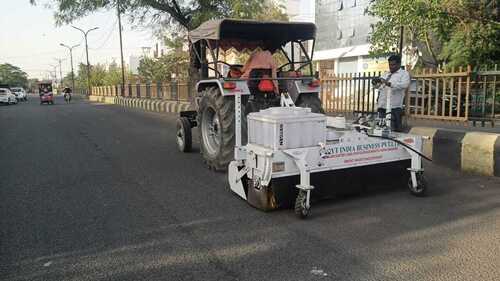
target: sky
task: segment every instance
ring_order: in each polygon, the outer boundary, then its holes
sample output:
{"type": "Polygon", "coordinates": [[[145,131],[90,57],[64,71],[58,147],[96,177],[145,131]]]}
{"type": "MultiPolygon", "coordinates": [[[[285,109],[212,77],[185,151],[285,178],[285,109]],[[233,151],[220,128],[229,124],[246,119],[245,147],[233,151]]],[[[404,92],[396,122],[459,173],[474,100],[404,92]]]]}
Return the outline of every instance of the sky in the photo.
{"type": "MultiPolygon", "coordinates": [[[[48,0],[38,0],[38,6],[32,6],[29,0],[0,0],[1,13],[0,18],[0,63],[9,63],[19,67],[28,74],[30,78],[46,78],[50,71],[54,70],[53,65],[57,65],[57,75],[59,80],[59,68],[57,59],[65,59],[62,63],[62,70],[63,76],[71,71],[69,52],[67,48],[61,47],[60,43],[71,45],[82,44],[73,50],[73,56],[75,71],[77,66],[80,62],[86,63],[85,54],[85,45],[82,33],[68,25],[57,27],[53,16],[54,10],[44,7],[43,2],[47,4],[48,0]]],[[[104,10],[74,22],[73,25],[85,30],[95,27],[100,28],[88,34],[89,60],[91,64],[102,63],[108,64],[114,61],[120,63],[120,51],[117,16],[115,10],[109,11],[104,10]]],[[[153,47],[156,41],[150,29],[144,29],[133,28],[128,22],[127,17],[122,15],[124,59],[127,65],[131,55],[139,56],[143,53],[141,47],[153,47]]]]}

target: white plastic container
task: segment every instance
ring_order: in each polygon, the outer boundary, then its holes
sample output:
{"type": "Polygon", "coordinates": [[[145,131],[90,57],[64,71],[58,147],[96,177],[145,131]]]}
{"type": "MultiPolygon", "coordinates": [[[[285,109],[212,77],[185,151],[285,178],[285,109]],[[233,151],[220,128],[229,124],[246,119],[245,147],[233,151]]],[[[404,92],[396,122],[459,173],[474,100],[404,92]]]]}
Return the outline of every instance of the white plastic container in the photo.
{"type": "Polygon", "coordinates": [[[327,126],[330,127],[342,129],[345,129],[346,127],[346,118],[342,116],[334,117],[328,116],[327,119],[327,126]]]}
{"type": "Polygon", "coordinates": [[[343,132],[333,129],[329,128],[327,131],[326,139],[327,141],[331,141],[340,139],[343,135],[343,132]]]}
{"type": "Polygon", "coordinates": [[[259,112],[251,113],[247,116],[248,124],[248,142],[254,144],[260,145],[275,150],[297,148],[302,147],[315,146],[326,141],[326,116],[322,114],[312,113],[310,108],[290,107],[275,107],[262,110],[259,112]]]}

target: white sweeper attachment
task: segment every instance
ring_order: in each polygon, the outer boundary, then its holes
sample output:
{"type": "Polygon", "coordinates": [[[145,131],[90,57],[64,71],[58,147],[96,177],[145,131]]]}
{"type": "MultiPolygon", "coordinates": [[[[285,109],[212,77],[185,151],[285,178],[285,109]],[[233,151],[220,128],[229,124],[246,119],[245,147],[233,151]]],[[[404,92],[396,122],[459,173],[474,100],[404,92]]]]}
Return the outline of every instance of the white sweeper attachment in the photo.
{"type": "MultiPolygon", "coordinates": [[[[342,190],[354,190],[368,184],[387,181],[400,184],[403,177],[411,193],[417,196],[423,196],[427,190],[422,167],[422,136],[391,132],[390,124],[390,109],[385,117],[363,120],[348,124],[343,117],[329,117],[323,114],[312,113],[309,108],[294,107],[287,96],[282,97],[282,107],[274,107],[252,113],[247,116],[248,144],[241,145],[241,95],[235,94],[235,113],[236,127],[235,160],[229,164],[228,175],[231,190],[258,209],[265,210],[294,206],[296,214],[305,218],[310,212],[312,196],[322,197],[338,193],[342,190]]],[[[388,104],[390,106],[390,94],[388,94],[388,104]]]]}

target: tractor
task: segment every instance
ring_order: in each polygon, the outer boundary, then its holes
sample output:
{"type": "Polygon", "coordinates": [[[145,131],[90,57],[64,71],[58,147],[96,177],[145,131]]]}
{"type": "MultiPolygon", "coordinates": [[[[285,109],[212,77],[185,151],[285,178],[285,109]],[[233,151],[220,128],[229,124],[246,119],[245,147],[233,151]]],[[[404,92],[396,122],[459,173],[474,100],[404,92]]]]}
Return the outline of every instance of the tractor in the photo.
{"type": "Polygon", "coordinates": [[[389,87],[386,102],[389,113],[385,116],[366,118],[362,116],[353,122],[347,122],[346,117],[325,115],[321,106],[319,81],[313,72],[312,58],[316,26],[311,23],[266,22],[226,19],[206,22],[188,34],[202,80],[196,84],[195,110],[181,112],[177,124],[177,146],[183,153],[192,149],[192,127],[199,127],[200,151],[208,166],[216,170],[227,170],[229,189],[256,208],[265,211],[292,207],[300,218],[309,216],[312,199],[328,198],[339,194],[360,192],[367,186],[379,183],[401,185],[407,185],[411,194],[420,197],[426,194],[427,186],[423,174],[422,159],[431,160],[421,153],[425,137],[391,131],[391,87],[377,83],[377,88],[389,87]],[[249,50],[253,53],[243,67],[218,60],[220,49],[225,51],[231,49],[241,52],[249,50]],[[287,61],[278,67],[272,55],[280,52],[287,61]]]}
{"type": "Polygon", "coordinates": [[[323,113],[320,97],[320,82],[313,67],[312,60],[316,30],[316,26],[312,23],[222,19],[206,21],[188,35],[192,52],[191,56],[201,78],[195,85],[194,110],[180,112],[180,117],[177,121],[177,144],[180,151],[187,152],[192,149],[192,137],[191,128],[199,127],[200,151],[204,160],[209,167],[216,170],[226,170],[229,164],[234,158],[235,134],[235,93],[240,93],[241,99],[241,140],[244,146],[247,142],[247,115],[256,112],[288,102],[298,107],[308,107],[314,113],[323,113]],[[221,51],[231,50],[241,53],[265,50],[274,55],[279,53],[287,60],[281,65],[276,65],[275,74],[271,68],[250,68],[248,77],[234,76],[234,70],[241,71],[242,65],[233,65],[221,60],[221,51]]]}

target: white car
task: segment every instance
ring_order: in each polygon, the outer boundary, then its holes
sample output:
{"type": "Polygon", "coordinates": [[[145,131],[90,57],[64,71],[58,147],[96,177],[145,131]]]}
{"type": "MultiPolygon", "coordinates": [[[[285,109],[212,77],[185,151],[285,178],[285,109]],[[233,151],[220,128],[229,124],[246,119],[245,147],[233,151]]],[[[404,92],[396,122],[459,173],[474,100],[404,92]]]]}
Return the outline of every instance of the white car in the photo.
{"type": "Polygon", "coordinates": [[[22,87],[13,87],[12,86],[11,91],[14,95],[16,95],[17,100],[27,101],[27,95],[25,91],[22,87]]]}
{"type": "Polygon", "coordinates": [[[5,88],[0,88],[0,103],[7,104],[17,104],[17,100],[16,97],[9,89],[5,88]]]}

